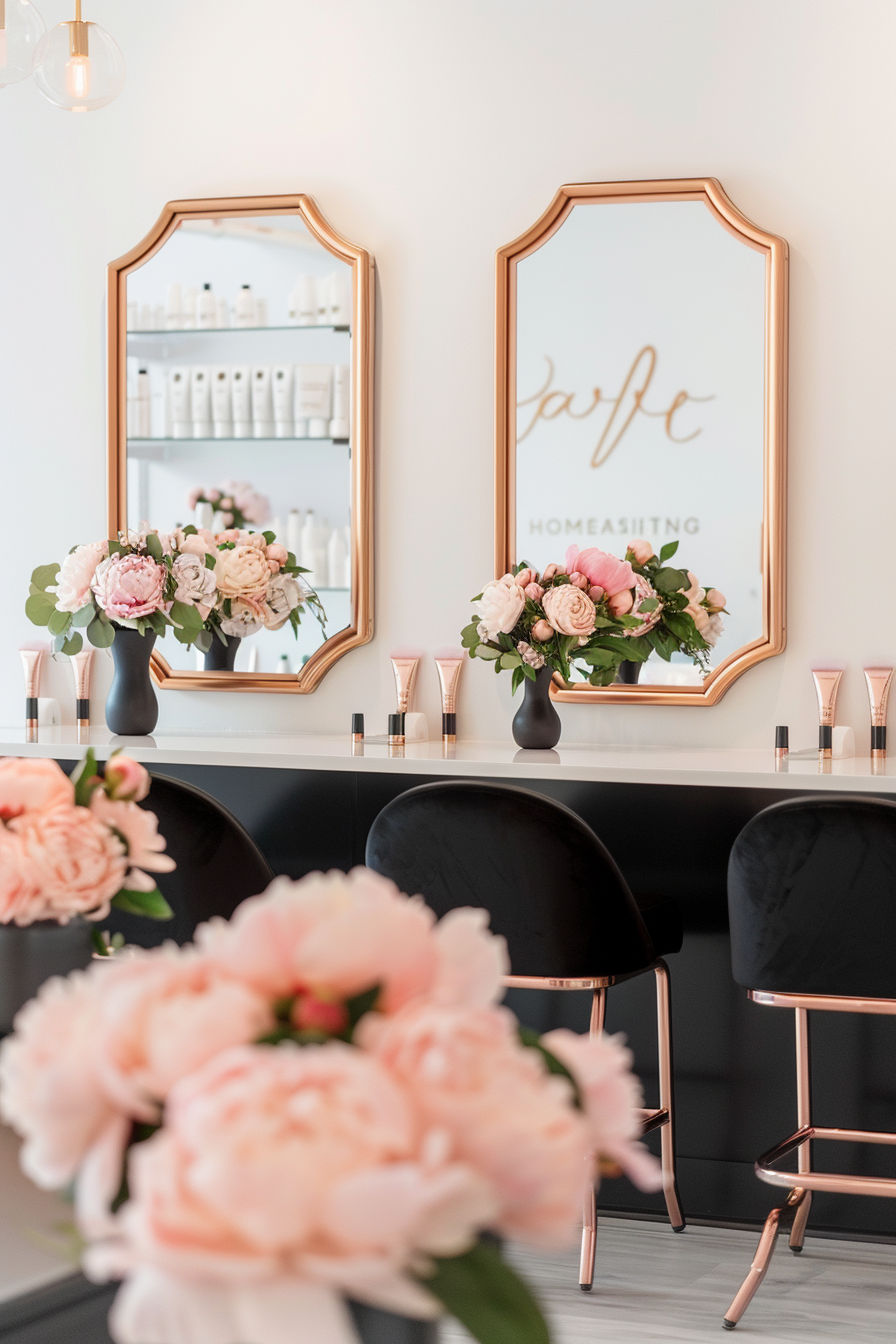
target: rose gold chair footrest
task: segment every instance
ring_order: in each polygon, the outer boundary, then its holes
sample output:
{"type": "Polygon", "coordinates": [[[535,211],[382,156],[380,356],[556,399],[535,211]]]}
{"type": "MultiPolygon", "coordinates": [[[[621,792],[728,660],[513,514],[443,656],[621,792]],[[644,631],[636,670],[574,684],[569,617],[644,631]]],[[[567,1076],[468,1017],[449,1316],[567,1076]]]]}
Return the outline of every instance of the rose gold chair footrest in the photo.
{"type": "Polygon", "coordinates": [[[637,1112],[643,1125],[642,1133],[647,1134],[669,1123],[670,1117],[668,1109],[664,1107],[650,1109],[641,1107],[637,1112]]]}
{"type": "Polygon", "coordinates": [[[864,1177],[830,1173],[803,1172],[797,1173],[777,1170],[774,1164],[809,1140],[828,1140],[890,1144],[896,1143],[896,1134],[889,1132],[832,1129],[818,1126],[808,1126],[796,1131],[757,1160],[755,1170],[758,1177],[769,1184],[787,1188],[798,1186],[802,1189],[896,1198],[896,1178],[864,1177]]]}

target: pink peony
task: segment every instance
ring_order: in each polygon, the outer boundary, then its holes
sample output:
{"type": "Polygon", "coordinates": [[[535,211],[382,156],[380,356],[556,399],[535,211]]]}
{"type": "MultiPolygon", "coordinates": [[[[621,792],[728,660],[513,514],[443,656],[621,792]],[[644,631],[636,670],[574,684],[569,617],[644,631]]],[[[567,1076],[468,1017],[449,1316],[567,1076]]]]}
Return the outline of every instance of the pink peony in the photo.
{"type": "Polygon", "coordinates": [[[74,786],[55,761],[47,759],[21,759],[8,757],[0,759],[0,820],[8,820],[28,811],[46,810],[60,804],[74,805],[74,786]]]}
{"type": "Polygon", "coordinates": [[[105,791],[110,799],[139,802],[146,798],[150,785],[150,776],[144,766],[131,758],[121,755],[114,755],[107,762],[104,773],[105,791]]]}
{"type": "Polygon", "coordinates": [[[615,557],[596,548],[589,548],[581,552],[574,544],[567,552],[567,570],[576,570],[586,575],[591,585],[601,586],[611,596],[620,591],[634,587],[635,575],[630,563],[615,557]]]}
{"type": "Polygon", "coordinates": [[[627,550],[631,553],[636,563],[640,565],[644,565],[654,556],[654,550],[650,542],[644,539],[635,539],[629,543],[627,550]]]}
{"type": "Polygon", "coordinates": [[[9,828],[21,841],[24,857],[43,903],[43,917],[66,922],[76,913],[88,914],[93,918],[103,918],[108,913],[110,900],[122,888],[128,865],[122,842],[86,808],[60,804],[46,812],[26,813],[10,821],[9,828]]]}
{"type": "Polygon", "coordinates": [[[582,637],[592,634],[595,628],[595,606],[589,597],[579,588],[570,583],[552,587],[544,595],[543,606],[547,620],[555,631],[563,635],[582,637]]]}
{"type": "Polygon", "coordinates": [[[538,1054],[519,1044],[514,1016],[502,1008],[463,1009],[423,1003],[409,1005],[391,1020],[371,1014],[359,1027],[360,1039],[409,1091],[427,1124],[448,1134],[453,1154],[489,1182],[501,1207],[494,1225],[503,1233],[547,1245],[564,1245],[581,1207],[584,1167],[592,1145],[585,1121],[570,1103],[569,1083],[547,1074],[538,1054]]]}
{"type": "Polygon", "coordinates": [[[165,852],[166,840],[158,834],[158,819],[153,812],[143,809],[134,801],[117,800],[109,797],[100,789],[92,795],[90,806],[91,813],[106,826],[112,828],[121,835],[127,847],[127,859],[131,870],[128,875],[128,884],[131,889],[153,890],[155,882],[146,878],[144,870],[155,872],[171,872],[177,865],[165,852]]]}
{"type": "Polygon", "coordinates": [[[654,1190],[662,1187],[662,1173],[658,1163],[639,1141],[642,1126],[637,1111],[643,1104],[640,1083],[631,1071],[632,1057],[619,1036],[582,1036],[565,1029],[557,1029],[542,1037],[544,1046],[570,1070],[582,1094],[592,1142],[596,1153],[615,1161],[640,1189],[654,1190]]]}
{"type": "Polygon", "coordinates": [[[43,917],[43,906],[32,865],[27,860],[21,838],[15,835],[0,823],[0,925],[12,923],[25,927],[43,917]]]}
{"type": "Polygon", "coordinates": [[[230,599],[263,598],[270,579],[270,571],[263,551],[254,545],[240,544],[231,549],[226,549],[219,552],[214,575],[221,597],[230,599]]]}
{"type": "Polygon", "coordinates": [[[192,555],[202,558],[216,549],[214,539],[211,534],[205,531],[195,533],[183,537],[179,544],[178,549],[182,555],[192,555]]]}
{"type": "Polygon", "coordinates": [[[158,611],[164,605],[164,589],[167,570],[148,555],[131,555],[115,555],[102,561],[98,567],[91,585],[98,605],[112,620],[120,621],[137,619],[158,611]]]}
{"type": "Polygon", "coordinates": [[[47,590],[56,593],[56,609],[65,612],[78,612],[91,601],[91,587],[97,567],[108,554],[108,542],[80,545],[65,557],[55,585],[47,590]]]}

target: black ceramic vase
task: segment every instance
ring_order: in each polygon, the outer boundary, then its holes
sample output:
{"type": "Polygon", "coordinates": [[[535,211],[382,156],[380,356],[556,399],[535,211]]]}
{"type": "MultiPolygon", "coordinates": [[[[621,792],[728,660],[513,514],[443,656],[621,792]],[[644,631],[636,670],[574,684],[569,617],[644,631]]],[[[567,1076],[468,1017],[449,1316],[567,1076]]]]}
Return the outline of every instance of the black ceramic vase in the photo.
{"type": "Polygon", "coordinates": [[[158,705],[149,670],[150,658],[156,639],[156,633],[149,631],[142,636],[138,630],[117,626],[112,651],[115,670],[105,709],[107,726],[115,735],[130,736],[143,736],[152,733],[158,719],[158,705]]]}
{"type": "Polygon", "coordinates": [[[435,1322],[412,1319],[353,1302],[349,1304],[355,1326],[364,1344],[438,1344],[438,1327],[435,1322]]]}
{"type": "Polygon", "coordinates": [[[642,663],[635,661],[629,661],[627,660],[620,663],[617,671],[616,684],[630,685],[634,685],[638,684],[642,663]]]}
{"type": "Polygon", "coordinates": [[[204,657],[204,671],[233,671],[235,658],[242,639],[228,635],[226,647],[215,634],[211,647],[204,657]]]}
{"type": "Polygon", "coordinates": [[[524,694],[523,701],[512,722],[513,737],[518,746],[525,749],[543,750],[553,748],[560,739],[562,727],[560,718],[550,699],[550,689],[553,671],[548,665],[536,671],[536,680],[525,678],[523,682],[524,694]]]}
{"type": "Polygon", "coordinates": [[[53,975],[65,975],[73,970],[86,967],[92,959],[93,949],[90,924],[75,917],[66,926],[53,921],[40,921],[28,926],[0,925],[0,1036],[10,1033],[15,1015],[28,1000],[34,997],[44,982],[53,975]]]}

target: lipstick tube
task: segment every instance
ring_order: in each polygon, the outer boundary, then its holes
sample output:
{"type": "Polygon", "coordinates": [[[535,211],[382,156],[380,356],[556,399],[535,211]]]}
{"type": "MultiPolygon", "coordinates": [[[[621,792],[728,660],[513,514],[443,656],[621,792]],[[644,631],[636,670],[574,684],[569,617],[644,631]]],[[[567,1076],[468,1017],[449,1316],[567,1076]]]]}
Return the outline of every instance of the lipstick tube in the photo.
{"type": "Polygon", "coordinates": [[[70,658],[75,685],[76,707],[76,717],[79,742],[88,735],[90,724],[90,679],[93,656],[93,650],[83,649],[70,658]]]}
{"type": "Polygon", "coordinates": [[[786,761],[789,753],[789,730],[788,726],[776,726],[775,751],[775,757],[777,762],[786,761]]]}
{"type": "Polygon", "coordinates": [[[40,690],[40,678],[43,655],[43,650],[31,648],[20,649],[25,681],[25,725],[27,741],[37,741],[39,707],[38,702],[40,690]]]}
{"type": "Polygon", "coordinates": [[[842,669],[812,669],[812,675],[815,683],[819,712],[819,751],[821,758],[832,759],[833,732],[836,698],[842,676],[842,669]]]}
{"type": "Polygon", "coordinates": [[[352,741],[356,744],[364,741],[364,715],[361,713],[353,713],[352,718],[352,741]]]}
{"type": "Polygon", "coordinates": [[[456,726],[457,693],[464,655],[462,651],[448,650],[440,650],[434,655],[440,681],[442,704],[442,744],[451,744],[456,742],[457,724],[456,726]]]}
{"type": "Polygon", "coordinates": [[[402,736],[404,733],[404,716],[409,710],[415,686],[421,655],[417,650],[398,650],[390,656],[396,685],[397,711],[402,717],[402,736]]]}
{"type": "Polygon", "coordinates": [[[886,735],[887,705],[894,669],[874,667],[864,669],[869,698],[871,717],[871,758],[883,759],[886,755],[886,735]]]}

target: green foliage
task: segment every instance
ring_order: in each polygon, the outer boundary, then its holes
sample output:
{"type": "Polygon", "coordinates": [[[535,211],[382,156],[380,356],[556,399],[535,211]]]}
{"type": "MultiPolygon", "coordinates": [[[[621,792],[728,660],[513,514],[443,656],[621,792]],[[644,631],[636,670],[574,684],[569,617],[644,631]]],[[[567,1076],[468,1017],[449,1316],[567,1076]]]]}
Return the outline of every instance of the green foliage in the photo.
{"type": "Polygon", "coordinates": [[[171,920],[175,914],[158,888],[148,892],[123,889],[112,899],[111,904],[124,912],[141,916],[160,921],[171,920]]]}
{"type": "Polygon", "coordinates": [[[660,568],[653,576],[653,585],[659,593],[670,594],[689,587],[690,583],[687,571],[673,568],[660,568]]]}
{"type": "Polygon", "coordinates": [[[73,627],[80,629],[87,627],[95,616],[95,609],[92,603],[88,603],[73,615],[72,620],[73,627]]]}
{"type": "Polygon", "coordinates": [[[522,660],[519,653],[514,650],[509,652],[505,652],[500,659],[500,667],[504,670],[512,670],[520,666],[522,660]]]}
{"type": "Polygon", "coordinates": [[[370,1011],[374,1011],[381,992],[381,985],[375,985],[370,989],[347,1000],[345,1005],[349,1021],[345,1039],[351,1040],[355,1029],[362,1017],[370,1011]]]}
{"type": "Polygon", "coordinates": [[[34,624],[40,626],[47,626],[51,618],[56,612],[55,597],[40,590],[39,592],[30,594],[25,603],[25,612],[29,620],[34,624]]]}
{"type": "Polygon", "coordinates": [[[478,1344],[550,1344],[549,1330],[539,1306],[528,1287],[504,1261],[498,1249],[491,1243],[480,1241],[462,1256],[435,1259],[433,1273],[420,1277],[424,1285],[465,1328],[478,1344]]]}
{"type": "Polygon", "coordinates": [[[49,564],[38,567],[34,570],[31,577],[31,583],[38,589],[43,591],[49,586],[55,584],[60,568],[59,564],[49,564]]]}
{"type": "Polygon", "coordinates": [[[148,555],[152,557],[157,563],[163,563],[163,551],[160,539],[157,533],[153,532],[149,532],[146,537],[145,544],[145,549],[148,555]]]}
{"type": "Polygon", "coordinates": [[[489,661],[500,659],[502,656],[502,650],[495,648],[488,644],[480,644],[475,651],[476,656],[484,660],[489,661]]]}
{"type": "Polygon", "coordinates": [[[263,531],[263,535],[268,546],[276,541],[276,533],[270,530],[263,531]]]}
{"type": "Polygon", "coordinates": [[[665,612],[663,619],[664,623],[675,637],[686,643],[692,643],[697,635],[697,631],[692,617],[683,613],[675,613],[665,612]]]}
{"type": "Polygon", "coordinates": [[[78,631],[63,639],[60,651],[65,655],[72,656],[80,652],[83,645],[83,640],[82,636],[78,631]]]}
{"type": "Polygon", "coordinates": [[[109,620],[104,620],[99,616],[94,616],[87,628],[87,636],[90,643],[98,648],[108,648],[113,644],[115,636],[114,628],[109,620]]]}
{"type": "Polygon", "coordinates": [[[660,551],[659,556],[660,563],[664,564],[676,554],[680,544],[677,539],[664,545],[660,551]]]}
{"type": "Polygon", "coordinates": [[[96,754],[92,748],[88,748],[84,758],[72,773],[71,780],[75,788],[75,803],[79,806],[88,807],[93,793],[100,787],[102,782],[98,774],[96,754]]]}

